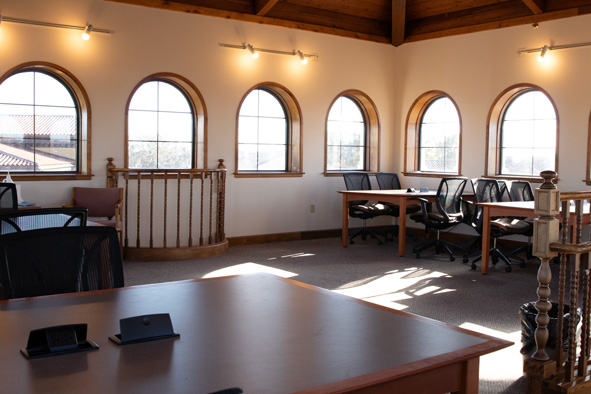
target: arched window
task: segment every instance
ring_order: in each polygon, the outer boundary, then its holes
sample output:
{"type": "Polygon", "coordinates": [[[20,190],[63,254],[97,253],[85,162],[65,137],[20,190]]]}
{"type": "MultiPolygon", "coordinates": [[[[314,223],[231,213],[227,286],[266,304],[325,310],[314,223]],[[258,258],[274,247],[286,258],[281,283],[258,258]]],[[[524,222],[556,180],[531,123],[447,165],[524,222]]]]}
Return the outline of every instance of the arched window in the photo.
{"type": "Polygon", "coordinates": [[[517,85],[500,94],[490,112],[488,133],[489,155],[487,159],[487,175],[497,175],[511,178],[532,177],[539,178],[540,171],[549,170],[557,171],[558,139],[558,129],[557,114],[554,105],[547,94],[538,87],[531,85],[517,85]]]}
{"type": "Polygon", "coordinates": [[[291,94],[283,87],[270,83],[265,83],[256,86],[247,93],[241,102],[238,113],[236,172],[236,176],[279,176],[292,175],[301,176],[301,132],[300,128],[301,120],[299,106],[291,94]]]}
{"type": "Polygon", "coordinates": [[[367,95],[362,92],[354,90],[349,90],[341,93],[334,99],[329,108],[326,124],[325,165],[325,174],[334,175],[349,171],[379,171],[379,133],[380,129],[378,113],[374,103],[367,95]]]}
{"type": "Polygon", "coordinates": [[[366,135],[365,119],[359,105],[352,99],[346,96],[340,96],[333,104],[329,112],[327,124],[327,171],[362,171],[366,170],[366,162],[365,157],[367,140],[366,135]]]}
{"type": "Polygon", "coordinates": [[[405,173],[424,176],[459,175],[461,166],[461,118],[456,104],[446,93],[439,91],[430,91],[420,96],[412,105],[407,118],[405,173]]]}
{"type": "Polygon", "coordinates": [[[36,64],[30,63],[16,68],[8,72],[0,81],[0,171],[7,171],[24,176],[35,175],[35,179],[44,179],[43,174],[51,175],[55,179],[56,174],[65,175],[59,179],[88,179],[90,171],[87,150],[87,143],[89,135],[88,116],[90,111],[87,97],[80,84],[71,74],[57,66],[49,64],[36,64]]]}
{"type": "Polygon", "coordinates": [[[168,74],[160,74],[146,78],[135,89],[128,103],[127,116],[127,166],[131,168],[176,169],[204,168],[205,164],[204,137],[205,132],[204,127],[205,109],[200,95],[195,87],[182,77],[168,74]]]}

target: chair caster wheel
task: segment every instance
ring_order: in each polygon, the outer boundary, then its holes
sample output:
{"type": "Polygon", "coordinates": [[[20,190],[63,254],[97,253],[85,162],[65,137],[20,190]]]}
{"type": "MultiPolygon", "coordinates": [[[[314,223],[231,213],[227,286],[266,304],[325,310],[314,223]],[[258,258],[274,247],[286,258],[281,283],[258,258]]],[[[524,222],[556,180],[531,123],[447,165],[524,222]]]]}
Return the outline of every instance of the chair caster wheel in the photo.
{"type": "Polygon", "coordinates": [[[416,253],[415,257],[417,258],[415,259],[420,259],[420,254],[418,253],[416,253]]]}
{"type": "Polygon", "coordinates": [[[468,263],[469,262],[469,258],[467,257],[463,257],[463,263],[468,263]]]}
{"type": "Polygon", "coordinates": [[[455,257],[450,257],[450,261],[453,261],[451,262],[455,261],[455,257]]]}
{"type": "Polygon", "coordinates": [[[518,265],[522,268],[525,268],[526,266],[525,262],[523,262],[518,265]]]}
{"type": "Polygon", "coordinates": [[[474,264],[472,264],[471,267],[472,270],[476,270],[477,266],[474,264]]]}
{"type": "Polygon", "coordinates": [[[505,269],[506,272],[511,272],[512,270],[511,266],[507,266],[505,269]]]}
{"type": "Polygon", "coordinates": [[[384,244],[380,241],[378,241],[378,245],[381,245],[384,244]]]}
{"type": "Polygon", "coordinates": [[[349,242],[350,245],[353,245],[354,243],[353,239],[352,241],[351,239],[349,242]]]}

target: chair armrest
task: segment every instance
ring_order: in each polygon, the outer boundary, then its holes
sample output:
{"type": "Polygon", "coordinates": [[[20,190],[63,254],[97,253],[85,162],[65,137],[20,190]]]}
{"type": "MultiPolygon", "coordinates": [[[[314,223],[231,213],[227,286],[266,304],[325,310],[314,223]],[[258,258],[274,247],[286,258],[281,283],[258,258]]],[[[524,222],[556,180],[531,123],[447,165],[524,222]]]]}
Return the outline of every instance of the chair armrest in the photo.
{"type": "Polygon", "coordinates": [[[63,206],[61,207],[74,207],[74,200],[71,200],[69,203],[61,205],[63,206]]]}
{"type": "Polygon", "coordinates": [[[430,203],[427,199],[418,197],[414,197],[409,199],[410,200],[416,200],[420,202],[421,206],[421,210],[423,217],[424,223],[428,223],[428,213],[429,209],[428,208],[430,203]]]}

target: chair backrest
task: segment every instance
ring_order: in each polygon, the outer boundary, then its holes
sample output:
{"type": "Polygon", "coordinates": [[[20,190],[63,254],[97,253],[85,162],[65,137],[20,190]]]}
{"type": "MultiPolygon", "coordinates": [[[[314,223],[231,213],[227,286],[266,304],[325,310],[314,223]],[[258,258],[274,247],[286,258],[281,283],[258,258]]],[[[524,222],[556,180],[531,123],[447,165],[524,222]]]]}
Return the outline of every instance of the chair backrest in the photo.
{"type": "Polygon", "coordinates": [[[395,173],[376,173],[376,179],[380,189],[383,190],[394,190],[401,189],[401,186],[398,175],[395,173]]]}
{"type": "Polygon", "coordinates": [[[0,281],[3,287],[4,298],[8,299],[115,288],[124,286],[124,282],[121,252],[117,232],[114,228],[106,226],[90,226],[86,227],[69,227],[42,229],[13,233],[0,236],[0,281]]]}
{"type": "Polygon", "coordinates": [[[510,193],[509,193],[511,201],[534,201],[534,193],[532,189],[531,184],[527,181],[513,181],[511,184],[510,193]]]}
{"type": "Polygon", "coordinates": [[[18,210],[18,201],[16,185],[14,183],[6,182],[0,182],[0,212],[9,212],[18,210]]]}
{"type": "Polygon", "coordinates": [[[464,177],[446,177],[441,180],[436,195],[436,207],[440,214],[448,218],[454,217],[459,218],[463,217],[462,201],[461,197],[468,179],[464,177]]]}
{"type": "Polygon", "coordinates": [[[121,203],[123,196],[123,188],[96,188],[74,187],[72,192],[73,194],[73,206],[87,208],[89,217],[111,217],[115,216],[116,205],[121,203]]]}
{"type": "Polygon", "coordinates": [[[82,208],[71,207],[67,208],[54,208],[32,209],[23,210],[4,213],[0,213],[0,235],[16,232],[27,231],[45,228],[86,226],[87,222],[87,208],[82,208]]]}
{"type": "MultiPolygon", "coordinates": [[[[344,173],[343,176],[347,190],[371,190],[371,182],[368,174],[360,172],[352,172],[348,173],[344,173]]],[[[363,205],[367,203],[367,200],[355,200],[349,202],[349,207],[356,205],[363,205]]]]}
{"type": "MultiPolygon", "coordinates": [[[[479,178],[472,180],[475,200],[477,203],[482,202],[502,202],[502,197],[500,187],[498,181],[494,179],[479,178]]],[[[473,226],[481,233],[483,222],[482,207],[476,206],[472,221],[473,226]]]]}

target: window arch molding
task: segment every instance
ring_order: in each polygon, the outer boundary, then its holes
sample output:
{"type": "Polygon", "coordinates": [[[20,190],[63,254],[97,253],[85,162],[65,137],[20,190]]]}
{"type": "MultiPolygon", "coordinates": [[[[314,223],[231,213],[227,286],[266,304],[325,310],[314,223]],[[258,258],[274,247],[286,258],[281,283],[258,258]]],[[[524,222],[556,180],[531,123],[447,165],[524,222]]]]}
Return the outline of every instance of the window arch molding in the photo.
{"type": "Polygon", "coordinates": [[[78,171],[75,173],[56,173],[52,174],[36,173],[11,174],[11,177],[16,180],[38,181],[53,180],[88,180],[92,178],[91,161],[91,107],[89,97],[81,82],[68,70],[56,64],[40,61],[33,61],[20,64],[12,68],[3,74],[0,78],[0,84],[13,75],[21,72],[34,71],[45,73],[58,80],[66,86],[73,95],[73,99],[78,115],[77,123],[78,135],[78,149],[77,153],[78,157],[78,171]]]}
{"type": "Polygon", "coordinates": [[[129,154],[128,150],[129,144],[129,111],[131,102],[135,94],[140,87],[149,82],[166,82],[178,88],[187,97],[193,113],[194,134],[193,145],[193,168],[206,168],[207,164],[207,109],[202,95],[195,85],[186,78],[177,74],[163,72],[150,75],[138,82],[131,92],[126,103],[125,114],[125,148],[124,159],[125,167],[129,167],[129,154]]]}
{"type": "Polygon", "coordinates": [[[405,138],[404,167],[404,174],[410,176],[439,177],[443,177],[453,175],[461,175],[462,153],[462,120],[460,111],[455,101],[450,95],[443,91],[437,90],[431,90],[420,95],[412,104],[407,115],[405,129],[405,138]],[[436,100],[442,98],[446,98],[452,103],[456,110],[458,117],[459,124],[458,151],[458,168],[457,172],[448,172],[444,173],[432,172],[421,172],[419,163],[420,137],[422,120],[425,113],[431,104],[436,100]]]}
{"type": "Polygon", "coordinates": [[[358,90],[351,89],[338,93],[328,106],[325,122],[324,165],[324,176],[338,176],[342,175],[344,171],[330,171],[327,169],[328,155],[328,121],[330,111],[337,100],[342,97],[346,97],[352,100],[357,104],[361,111],[365,121],[366,133],[365,150],[365,163],[366,171],[371,172],[379,172],[379,156],[380,134],[381,127],[379,115],[376,105],[370,97],[365,93],[358,90]]]}
{"type": "Polygon", "coordinates": [[[526,83],[521,83],[510,86],[500,93],[495,99],[489,111],[487,118],[485,161],[485,176],[495,178],[527,180],[533,182],[543,182],[542,178],[539,176],[518,175],[520,176],[502,175],[500,170],[501,146],[501,136],[503,121],[505,113],[513,101],[520,95],[529,91],[537,91],[544,94],[549,101],[553,108],[556,118],[555,171],[558,172],[559,132],[559,116],[556,105],[550,95],[543,89],[537,85],[526,83]]]}
{"type": "Polygon", "coordinates": [[[302,120],[301,109],[298,102],[293,94],[285,87],[279,84],[272,82],[262,82],[251,87],[243,96],[238,106],[236,114],[235,165],[235,169],[234,176],[238,178],[243,177],[299,177],[303,176],[302,165],[302,120]],[[254,171],[239,171],[239,124],[240,112],[245,99],[256,89],[264,90],[271,93],[274,97],[278,99],[285,111],[287,126],[287,167],[286,171],[268,171],[264,172],[254,171]]]}

